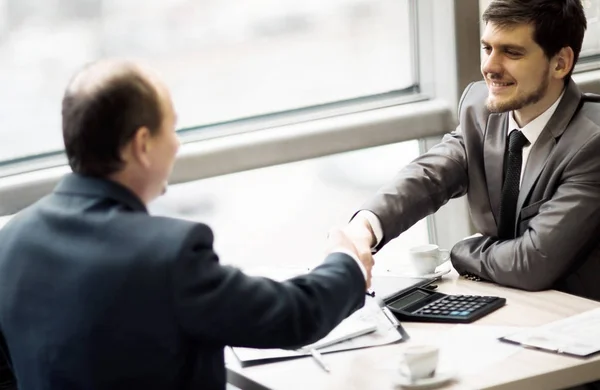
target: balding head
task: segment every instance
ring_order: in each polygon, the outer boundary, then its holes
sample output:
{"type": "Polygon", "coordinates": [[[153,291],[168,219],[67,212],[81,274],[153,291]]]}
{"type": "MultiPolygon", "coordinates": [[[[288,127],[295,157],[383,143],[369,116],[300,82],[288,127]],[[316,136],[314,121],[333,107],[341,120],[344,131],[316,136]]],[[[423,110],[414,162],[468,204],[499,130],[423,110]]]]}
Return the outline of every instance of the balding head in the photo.
{"type": "Polygon", "coordinates": [[[127,60],[105,59],[89,64],[79,71],[71,80],[67,88],[66,94],[92,95],[108,84],[110,84],[114,81],[130,77],[139,77],[145,79],[148,83],[157,87],[162,85],[160,79],[152,69],[132,61],[127,60]]]}
{"type": "Polygon", "coordinates": [[[64,143],[70,166],[74,172],[90,175],[105,177],[120,170],[123,164],[121,157],[121,150],[131,139],[139,128],[146,127],[153,134],[160,129],[163,117],[161,101],[166,89],[156,74],[151,70],[130,61],[118,60],[103,60],[87,66],[74,76],[66,90],[62,104],[62,123],[64,143]]]}

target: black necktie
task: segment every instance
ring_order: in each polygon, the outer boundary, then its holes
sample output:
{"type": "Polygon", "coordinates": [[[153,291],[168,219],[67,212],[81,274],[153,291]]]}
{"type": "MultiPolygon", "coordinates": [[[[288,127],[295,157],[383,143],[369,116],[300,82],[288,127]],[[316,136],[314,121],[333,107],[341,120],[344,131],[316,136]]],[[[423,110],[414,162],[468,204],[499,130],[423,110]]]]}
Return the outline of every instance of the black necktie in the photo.
{"type": "Polygon", "coordinates": [[[515,221],[516,207],[519,194],[520,180],[522,161],[522,149],[528,142],[527,138],[518,130],[513,130],[509,136],[507,161],[505,175],[502,190],[499,217],[498,237],[502,239],[511,239],[515,237],[515,221]]]}

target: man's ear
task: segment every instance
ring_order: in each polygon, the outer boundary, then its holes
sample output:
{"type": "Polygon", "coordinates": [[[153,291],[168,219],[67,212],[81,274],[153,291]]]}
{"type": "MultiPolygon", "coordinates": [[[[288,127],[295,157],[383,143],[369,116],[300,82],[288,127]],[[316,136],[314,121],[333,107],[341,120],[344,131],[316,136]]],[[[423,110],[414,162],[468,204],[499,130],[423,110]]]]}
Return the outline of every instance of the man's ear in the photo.
{"type": "Polygon", "coordinates": [[[560,79],[564,79],[571,71],[574,66],[574,53],[571,47],[563,47],[554,57],[551,71],[553,74],[554,78],[560,79]]]}
{"type": "Polygon", "coordinates": [[[151,164],[149,153],[152,147],[151,136],[149,129],[146,127],[140,127],[136,132],[131,140],[129,144],[126,148],[128,150],[123,154],[128,154],[128,156],[124,156],[125,162],[130,162],[126,160],[136,161],[139,164],[145,167],[149,167],[151,164]]]}

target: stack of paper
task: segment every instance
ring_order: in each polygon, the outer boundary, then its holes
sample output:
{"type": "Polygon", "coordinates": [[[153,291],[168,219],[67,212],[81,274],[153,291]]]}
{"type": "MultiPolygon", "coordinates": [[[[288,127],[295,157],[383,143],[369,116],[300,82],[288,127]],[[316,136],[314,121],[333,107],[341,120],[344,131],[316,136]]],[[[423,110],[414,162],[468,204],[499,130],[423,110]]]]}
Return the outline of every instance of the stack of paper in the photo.
{"type": "Polygon", "coordinates": [[[388,344],[402,340],[402,334],[398,324],[390,321],[374,299],[369,298],[365,302],[365,306],[344,320],[326,336],[320,340],[297,350],[273,349],[260,349],[236,347],[232,349],[235,355],[242,365],[259,364],[289,358],[310,355],[310,349],[318,349],[321,353],[325,353],[363,348],[388,344]]]}
{"type": "Polygon", "coordinates": [[[557,321],[538,327],[529,329],[502,337],[501,340],[556,353],[571,355],[579,357],[587,357],[600,352],[600,309],[594,309],[568,318],[557,321]]]}
{"type": "Polygon", "coordinates": [[[377,329],[377,324],[373,322],[369,322],[350,317],[343,321],[326,336],[318,341],[303,348],[307,350],[314,349],[322,349],[339,343],[345,341],[373,332],[377,329]]]}

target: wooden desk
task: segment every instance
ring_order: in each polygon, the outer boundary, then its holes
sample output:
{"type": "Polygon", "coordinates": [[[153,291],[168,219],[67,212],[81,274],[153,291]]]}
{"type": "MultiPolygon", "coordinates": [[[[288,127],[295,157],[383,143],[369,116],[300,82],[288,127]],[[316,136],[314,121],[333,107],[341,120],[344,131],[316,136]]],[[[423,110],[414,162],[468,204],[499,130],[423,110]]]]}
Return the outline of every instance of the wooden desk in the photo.
{"type": "MultiPolygon", "coordinates": [[[[287,361],[242,368],[234,360],[227,365],[228,381],[241,389],[300,390],[340,389],[354,390],[375,389],[379,390],[396,389],[392,371],[380,369],[381,363],[398,358],[402,349],[414,342],[410,340],[399,344],[354,351],[349,351],[324,355],[331,369],[330,373],[323,372],[310,358],[301,358],[287,361]]],[[[580,359],[520,348],[510,357],[473,375],[457,375],[456,380],[440,389],[559,389],[593,381],[600,379],[600,356],[588,359],[580,359]]],[[[465,280],[453,272],[438,283],[440,293],[459,294],[495,295],[507,298],[507,305],[474,323],[482,325],[524,326],[537,326],[588,310],[600,307],[600,303],[556,291],[528,292],[502,287],[488,283],[465,280]]],[[[455,325],[447,324],[405,323],[402,324],[408,333],[429,330],[446,330],[455,325]]]]}

